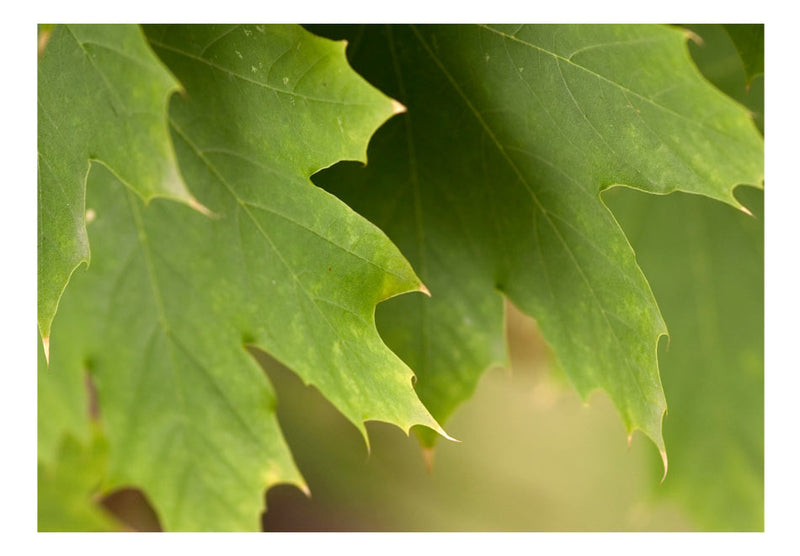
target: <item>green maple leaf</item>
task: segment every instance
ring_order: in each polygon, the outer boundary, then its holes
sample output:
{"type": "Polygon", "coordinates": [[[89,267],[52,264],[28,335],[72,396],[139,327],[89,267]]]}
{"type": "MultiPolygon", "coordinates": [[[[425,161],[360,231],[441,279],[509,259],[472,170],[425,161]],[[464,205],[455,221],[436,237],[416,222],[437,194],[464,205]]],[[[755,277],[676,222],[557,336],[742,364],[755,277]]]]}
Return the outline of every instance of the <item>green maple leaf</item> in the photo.
{"type": "Polygon", "coordinates": [[[705,24],[684,26],[692,32],[693,40],[689,43],[690,51],[694,60],[705,77],[720,90],[749,109],[756,125],[763,134],[764,120],[763,25],[718,25],[705,24]],[[760,70],[754,72],[752,67],[758,67],[757,59],[761,59],[760,70]]]}
{"type": "Polygon", "coordinates": [[[373,140],[367,169],[342,164],[319,176],[318,182],[380,226],[409,258],[432,293],[432,299],[400,298],[381,308],[378,321],[387,343],[417,371],[419,396],[441,422],[471,393],[486,366],[505,360],[502,293],[524,312],[534,316],[563,368],[583,397],[597,387],[608,391],[629,432],[640,428],[666,454],[660,425],[666,405],[658,373],[657,340],[668,331],[622,230],[600,199],[600,191],[617,183],[659,194],[680,190],[705,195],[739,207],[731,192],[738,183],[761,184],[763,177],[763,143],[745,109],[704,82],[690,59],[682,30],[658,26],[516,26],[420,26],[335,30],[351,40],[350,57],[355,68],[370,81],[408,106],[408,113],[386,125],[373,140]]]}
{"type": "Polygon", "coordinates": [[[94,162],[104,165],[145,200],[157,197],[173,198],[202,209],[188,192],[179,174],[166,123],[167,101],[179,85],[149,48],[139,27],[131,25],[67,25],[54,27],[38,63],[38,324],[47,355],[51,324],[63,292],[74,270],[82,263],[89,264],[90,252],[85,226],[84,202],[87,173],[94,162]]]}
{"type": "Polygon", "coordinates": [[[375,128],[395,113],[397,104],[368,85],[347,66],[343,44],[321,39],[295,26],[167,26],[145,30],[154,48],[187,91],[171,103],[170,122],[181,171],[197,196],[214,215],[210,218],[177,203],[155,201],[146,206],[107,171],[91,172],[86,206],[97,215],[88,227],[94,254],[89,272],[75,274],[53,325],[51,373],[79,375],[85,367],[93,377],[109,446],[108,488],[132,484],[145,490],[167,530],[245,530],[258,528],[264,489],[279,481],[305,486],[283,439],[275,415],[275,395],[265,375],[247,352],[246,345],[263,349],[317,388],[366,435],[364,420],[385,420],[406,429],[418,423],[442,430],[414,394],[411,370],[383,344],[373,321],[376,303],[403,292],[425,289],[408,263],[382,232],[308,179],[311,174],[342,159],[365,160],[366,145],[375,128]]]}
{"type": "MultiPolygon", "coordinates": [[[[665,422],[665,435],[672,454],[671,479],[656,492],[679,501],[702,527],[711,530],[763,530],[764,506],[764,304],[764,257],[763,192],[743,188],[739,194],[756,217],[752,218],[700,198],[683,196],[658,200],[635,194],[609,194],[608,202],[620,220],[652,285],[672,334],[668,350],[663,345],[660,356],[666,393],[670,402],[670,417],[665,422]]],[[[696,25],[689,28],[701,38],[689,46],[701,72],[718,88],[750,109],[757,124],[763,124],[763,75],[754,81],[745,79],[745,63],[722,25],[696,25]]],[[[761,29],[762,39],[760,47],[763,59],[763,25],[761,29]]]]}
{"type": "Polygon", "coordinates": [[[702,197],[681,195],[658,198],[627,192],[616,192],[607,199],[628,235],[657,298],[670,331],[670,345],[662,345],[659,356],[665,391],[671,405],[664,423],[664,434],[670,449],[670,477],[657,491],[682,503],[701,527],[713,530],[763,530],[764,487],[763,483],[764,369],[763,364],[764,294],[763,192],[747,188],[740,195],[755,214],[754,218],[702,197]]]}

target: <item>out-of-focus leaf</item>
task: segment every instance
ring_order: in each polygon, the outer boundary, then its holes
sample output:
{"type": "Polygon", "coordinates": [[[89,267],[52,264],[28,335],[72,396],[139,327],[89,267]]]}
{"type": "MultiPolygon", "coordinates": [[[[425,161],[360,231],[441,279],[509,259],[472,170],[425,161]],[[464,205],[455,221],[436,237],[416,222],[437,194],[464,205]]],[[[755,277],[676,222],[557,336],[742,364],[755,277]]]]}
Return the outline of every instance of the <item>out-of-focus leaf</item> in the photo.
{"type": "Polygon", "coordinates": [[[50,532],[94,531],[115,531],[121,529],[121,525],[99,505],[100,482],[105,475],[107,463],[107,446],[99,432],[95,432],[90,441],[85,445],[71,436],[66,436],[60,444],[56,457],[50,462],[38,462],[38,530],[50,532]]]}
{"type": "MultiPolygon", "coordinates": [[[[763,25],[761,30],[760,47],[762,63],[761,70],[757,75],[750,74],[738,45],[728,31],[729,26],[706,24],[684,26],[694,34],[695,40],[690,42],[690,52],[701,73],[719,89],[748,108],[755,123],[763,135],[764,121],[764,86],[763,63],[763,25]]],[[[754,33],[753,49],[757,48],[757,33],[754,33]]],[[[734,28],[751,26],[733,25],[734,28]]]]}
{"type": "Polygon", "coordinates": [[[696,196],[674,195],[660,199],[632,192],[610,192],[605,198],[619,219],[636,252],[638,260],[649,279],[670,331],[670,343],[662,342],[659,357],[665,391],[670,405],[664,424],[665,439],[670,452],[670,475],[656,492],[674,498],[687,508],[701,527],[713,530],[763,530],[764,488],[764,267],[763,192],[743,187],[740,197],[756,216],[751,217],[733,209],[696,196]]]}
{"type": "Polygon", "coordinates": [[[89,410],[90,404],[87,394],[85,367],[78,351],[68,343],[63,344],[64,352],[58,354],[59,360],[72,361],[70,365],[64,365],[64,372],[50,372],[42,346],[39,341],[38,345],[37,402],[37,425],[38,459],[49,464],[54,463],[65,437],[70,436],[81,443],[86,444],[90,442],[90,427],[89,410]]]}
{"type": "Polygon", "coordinates": [[[723,27],[730,37],[734,44],[740,57],[746,73],[746,80],[748,84],[752,81],[755,76],[764,74],[764,47],[765,37],[763,24],[724,24],[723,27]]]}

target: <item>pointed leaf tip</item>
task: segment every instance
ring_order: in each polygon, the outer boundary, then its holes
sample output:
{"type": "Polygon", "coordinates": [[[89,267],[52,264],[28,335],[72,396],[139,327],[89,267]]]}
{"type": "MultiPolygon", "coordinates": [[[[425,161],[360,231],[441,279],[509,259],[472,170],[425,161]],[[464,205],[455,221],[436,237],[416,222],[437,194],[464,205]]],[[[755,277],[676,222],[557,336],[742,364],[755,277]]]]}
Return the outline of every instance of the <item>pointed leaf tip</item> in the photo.
{"type": "Polygon", "coordinates": [[[394,99],[391,101],[393,113],[395,115],[407,112],[407,109],[405,105],[394,99]]]}
{"type": "Polygon", "coordinates": [[[661,479],[660,483],[663,483],[667,475],[668,469],[668,463],[667,454],[665,449],[660,449],[660,454],[662,459],[664,471],[663,475],[661,479]]]}
{"type": "Polygon", "coordinates": [[[193,209],[208,217],[217,217],[217,215],[210,210],[201,203],[193,196],[191,196],[188,202],[189,206],[193,209]]]}
{"type": "Polygon", "coordinates": [[[427,287],[423,284],[421,283],[418,289],[418,291],[419,291],[429,297],[431,297],[431,294],[427,287]]]}
{"type": "Polygon", "coordinates": [[[455,442],[460,443],[461,441],[449,435],[440,425],[435,431],[448,440],[455,442]]]}
{"type": "Polygon", "coordinates": [[[42,339],[42,345],[47,365],[49,366],[50,341],[49,336],[43,336],[42,339]]]}
{"type": "Polygon", "coordinates": [[[697,45],[702,47],[704,45],[704,41],[701,36],[689,29],[683,29],[684,35],[686,37],[697,45]]]}

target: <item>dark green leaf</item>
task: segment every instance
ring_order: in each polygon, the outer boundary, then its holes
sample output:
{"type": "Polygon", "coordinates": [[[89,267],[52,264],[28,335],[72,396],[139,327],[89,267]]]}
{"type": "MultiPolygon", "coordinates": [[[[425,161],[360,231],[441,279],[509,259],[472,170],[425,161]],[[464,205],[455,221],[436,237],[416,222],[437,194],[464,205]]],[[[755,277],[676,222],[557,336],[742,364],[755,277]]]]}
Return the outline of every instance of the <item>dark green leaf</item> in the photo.
{"type": "Polygon", "coordinates": [[[340,165],[320,176],[318,181],[385,230],[408,257],[432,292],[432,299],[402,298],[382,307],[379,322],[388,344],[415,368],[421,398],[441,421],[471,393],[481,372],[491,363],[504,360],[502,329],[502,293],[525,312],[534,316],[565,370],[582,396],[599,387],[607,390],[629,431],[640,428],[663,450],[661,419],[666,406],[659,379],[656,352],[657,338],[667,332],[654,299],[622,231],[599,197],[600,190],[619,183],[655,193],[688,190],[739,206],[730,192],[737,183],[760,184],[763,178],[762,142],[745,109],[721,94],[701,78],[688,55],[685,35],[678,29],[655,26],[460,26],[378,27],[334,29],[351,40],[350,61],[367,79],[408,106],[408,113],[384,127],[373,140],[368,168],[340,165]]]}
{"type": "Polygon", "coordinates": [[[764,73],[764,47],[765,37],[763,24],[725,24],[723,26],[733,42],[738,52],[744,67],[746,74],[746,79],[748,84],[752,81],[754,77],[764,73]]]}

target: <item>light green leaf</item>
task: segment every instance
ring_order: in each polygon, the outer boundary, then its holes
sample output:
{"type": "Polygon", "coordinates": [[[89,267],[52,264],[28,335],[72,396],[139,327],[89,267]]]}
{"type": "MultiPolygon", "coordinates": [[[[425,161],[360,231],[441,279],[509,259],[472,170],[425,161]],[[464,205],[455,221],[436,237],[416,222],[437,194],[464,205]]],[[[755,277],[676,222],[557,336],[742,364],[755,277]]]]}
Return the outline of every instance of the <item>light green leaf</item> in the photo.
{"type": "Polygon", "coordinates": [[[606,197],[629,237],[656,296],[670,330],[670,344],[662,343],[660,355],[663,383],[670,407],[663,429],[670,452],[670,476],[656,491],[681,502],[704,530],[763,530],[764,492],[764,263],[763,192],[743,187],[740,196],[755,214],[754,218],[700,197],[683,195],[655,198],[631,192],[614,192],[606,197]]]}
{"type": "Polygon", "coordinates": [[[71,436],[65,436],[53,461],[49,462],[38,461],[38,500],[37,510],[39,531],[54,532],[93,531],[116,531],[122,529],[121,525],[106,511],[98,504],[98,496],[107,463],[107,447],[100,431],[96,431],[85,445],[71,436]]]}
{"type": "Polygon", "coordinates": [[[731,192],[737,183],[760,184],[763,178],[762,141],[744,109],[703,81],[689,56],[683,31],[659,26],[455,26],[348,28],[339,32],[351,39],[351,62],[367,79],[408,106],[408,114],[388,124],[374,137],[367,169],[341,165],[320,176],[317,181],[380,226],[407,255],[432,293],[432,299],[402,298],[384,306],[378,320],[388,344],[416,369],[420,397],[440,421],[470,394],[485,366],[502,359],[502,293],[527,314],[533,315],[569,377],[583,396],[598,387],[607,390],[629,431],[641,428],[664,453],[660,422],[666,406],[659,378],[656,350],[658,337],[667,332],[655,301],[622,230],[600,199],[600,191],[617,183],[660,194],[682,189],[738,205],[731,192]]]}
{"type": "Polygon", "coordinates": [[[37,423],[38,461],[53,465],[67,435],[82,444],[89,445],[91,437],[91,431],[89,415],[90,403],[87,393],[87,376],[79,348],[67,342],[59,346],[59,372],[51,372],[48,366],[42,344],[38,341],[37,379],[37,423]]]}
{"type": "Polygon", "coordinates": [[[167,99],[180,86],[149,49],[138,25],[64,25],[52,30],[38,65],[38,326],[47,350],[49,345],[50,327],[62,294],[74,270],[82,263],[89,263],[90,253],[85,226],[84,202],[86,178],[92,161],[104,165],[144,199],[167,197],[197,206],[180,177],[170,142],[166,121],[167,99]]]}
{"type": "Polygon", "coordinates": [[[42,344],[37,341],[38,353],[37,404],[38,470],[38,531],[108,531],[119,530],[121,526],[98,503],[107,479],[108,447],[102,429],[90,420],[93,402],[89,393],[91,386],[79,346],[69,343],[59,344],[54,354],[54,364],[52,368],[48,365],[42,344]]]}
{"type": "Polygon", "coordinates": [[[364,420],[389,421],[405,429],[420,423],[441,430],[413,392],[411,370],[382,343],[374,323],[374,306],[383,299],[423,287],[408,263],[385,235],[334,197],[310,183],[310,174],[343,158],[364,160],[368,138],[394,111],[393,102],[369,86],[346,65],[343,44],[320,39],[295,26],[176,26],[147,28],[152,46],[187,89],[185,95],[172,101],[170,115],[181,171],[197,196],[214,214],[211,219],[176,203],[154,201],[147,207],[108,172],[92,172],[86,205],[97,215],[88,228],[94,252],[91,270],[76,274],[54,323],[52,372],[63,372],[78,362],[55,359],[57,341],[74,345],[94,378],[110,448],[109,487],[133,484],[145,490],[167,530],[256,530],[265,488],[280,481],[305,486],[284,442],[275,415],[275,393],[245,346],[262,348],[317,388],[365,434],[364,420]]]}

